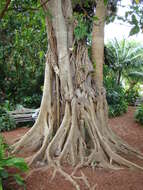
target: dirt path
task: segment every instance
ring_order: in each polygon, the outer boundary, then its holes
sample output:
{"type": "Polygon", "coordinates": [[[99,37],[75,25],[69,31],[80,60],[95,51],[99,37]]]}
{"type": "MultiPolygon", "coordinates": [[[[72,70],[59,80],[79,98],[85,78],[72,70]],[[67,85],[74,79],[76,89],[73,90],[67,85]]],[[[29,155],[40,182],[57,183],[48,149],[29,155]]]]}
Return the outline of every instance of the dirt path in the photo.
{"type": "MultiPolygon", "coordinates": [[[[91,184],[97,184],[96,190],[143,190],[143,172],[133,170],[125,169],[117,171],[101,169],[97,169],[93,170],[90,168],[83,168],[82,170],[86,176],[87,176],[90,183],[91,184]]],[[[110,118],[109,123],[113,130],[131,145],[137,148],[141,151],[143,152],[143,127],[142,127],[134,121],[133,117],[135,108],[131,107],[130,106],[128,111],[125,115],[111,119],[110,118]]],[[[52,170],[50,169],[34,169],[27,179],[26,180],[27,190],[74,190],[74,189],[71,184],[58,174],[57,174],[55,178],[52,182],[51,180],[52,174],[52,170]]],[[[21,128],[10,132],[6,132],[2,134],[6,139],[9,144],[11,144],[14,140],[18,138],[28,130],[27,128],[21,128]]],[[[70,167],[65,167],[65,170],[70,173],[73,169],[70,167]]],[[[84,190],[87,189],[81,183],[81,189],[84,190]]],[[[17,186],[16,190],[20,189],[17,186]]]]}
{"type": "Polygon", "coordinates": [[[109,120],[109,124],[115,132],[131,145],[139,149],[143,152],[143,126],[135,122],[134,117],[134,113],[136,108],[134,107],[129,107],[128,110],[128,112],[122,116],[114,118],[109,120]]]}

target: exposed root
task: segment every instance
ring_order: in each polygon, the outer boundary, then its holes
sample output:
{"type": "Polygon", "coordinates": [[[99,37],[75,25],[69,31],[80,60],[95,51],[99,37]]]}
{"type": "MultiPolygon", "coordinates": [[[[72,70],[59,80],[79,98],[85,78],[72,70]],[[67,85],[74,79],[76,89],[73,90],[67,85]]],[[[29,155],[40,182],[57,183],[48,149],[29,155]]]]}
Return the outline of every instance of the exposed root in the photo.
{"type": "MultiPolygon", "coordinates": [[[[71,56],[71,65],[73,70],[74,88],[74,94],[70,99],[67,92],[68,99],[65,98],[62,87],[60,85],[61,79],[57,79],[58,75],[54,74],[54,70],[50,64],[46,63],[46,75],[45,84],[46,94],[43,95],[43,102],[41,105],[41,112],[37,121],[31,130],[28,131],[20,141],[13,145],[15,152],[21,150],[30,149],[39,149],[32,158],[30,164],[37,161],[43,161],[54,168],[53,179],[57,172],[58,172],[68,180],[74,186],[76,190],[80,190],[80,187],[76,180],[82,180],[88,189],[95,189],[95,186],[91,187],[84,174],[82,172],[80,177],[75,176],[77,169],[83,166],[90,166],[93,168],[98,167],[114,169],[118,170],[124,167],[133,168],[143,170],[143,167],[136,164],[126,159],[122,155],[133,155],[143,160],[143,154],[130,146],[114,133],[110,127],[108,127],[108,117],[107,115],[108,111],[106,99],[106,93],[104,89],[97,89],[92,80],[91,74],[93,69],[92,65],[88,58],[88,53],[84,46],[78,46],[71,56]],[[70,174],[66,173],[61,166],[64,163],[68,163],[75,167],[74,171],[70,174]],[[57,108],[56,112],[53,111],[56,104],[57,108]],[[58,93],[56,90],[63,91],[58,93]],[[57,80],[60,82],[57,85],[57,80]],[[54,95],[58,95],[58,98],[54,95]]],[[[48,59],[52,58],[51,51],[48,55],[48,59]]],[[[67,81],[64,89],[68,88],[67,81]]]]}
{"type": "Polygon", "coordinates": [[[89,182],[88,182],[87,178],[81,170],[80,174],[81,172],[81,176],[80,177],[74,176],[73,177],[74,179],[78,179],[83,180],[85,185],[86,185],[87,189],[91,189],[90,186],[89,182]]]}
{"type": "Polygon", "coordinates": [[[39,160],[43,159],[45,152],[47,148],[47,143],[48,145],[50,141],[52,136],[53,130],[53,126],[51,126],[48,131],[48,128],[47,131],[45,134],[45,135],[42,146],[41,147],[32,158],[29,163],[30,166],[33,162],[34,162],[38,160],[39,160]]]}
{"type": "Polygon", "coordinates": [[[68,173],[61,169],[61,166],[60,168],[56,169],[58,168],[55,169],[64,177],[65,177],[65,179],[69,181],[75,188],[76,190],[80,190],[80,186],[78,184],[71,176],[71,175],[68,174],[68,173]]]}
{"type": "Polygon", "coordinates": [[[40,146],[41,146],[43,138],[43,133],[41,133],[41,129],[39,129],[40,127],[37,129],[37,123],[34,127],[33,125],[33,128],[32,128],[17,142],[11,146],[13,150],[12,153],[18,152],[24,150],[29,150],[33,151],[35,150],[40,146]]]}
{"type": "Polygon", "coordinates": [[[76,180],[82,180],[85,185],[87,188],[87,189],[91,190],[95,190],[96,185],[95,184],[92,188],[91,185],[89,183],[87,178],[81,170],[81,176],[75,176],[73,172],[70,174],[69,174],[63,170],[59,163],[59,161],[56,165],[56,163],[52,163],[52,167],[54,168],[53,174],[51,179],[52,181],[55,177],[58,171],[66,180],[67,180],[74,186],[76,190],[80,190],[80,186],[77,182],[76,180]]]}
{"type": "MultiPolygon", "coordinates": [[[[67,162],[74,166],[80,165],[83,166],[92,166],[93,168],[97,166],[105,168],[116,169],[122,168],[124,166],[131,168],[142,169],[142,167],[136,164],[129,161],[121,156],[119,155],[130,154],[136,156],[143,159],[143,154],[135,149],[128,145],[109,128],[108,125],[107,106],[105,90],[103,89],[98,90],[94,91],[92,88],[92,83],[90,82],[91,78],[88,78],[88,85],[87,82],[87,78],[84,78],[85,74],[81,69],[83,63],[88,62],[86,49],[79,47],[77,49],[76,56],[77,54],[76,60],[71,61],[76,61],[78,73],[78,76],[80,76],[78,83],[79,85],[75,91],[75,95],[71,101],[65,101],[65,107],[64,114],[59,118],[63,118],[60,122],[60,126],[56,128],[56,132],[54,132],[55,125],[51,110],[52,108],[52,95],[50,98],[50,102],[48,102],[47,114],[44,111],[44,117],[39,115],[39,119],[30,131],[18,142],[14,146],[16,151],[21,149],[36,147],[40,147],[39,149],[33,157],[30,163],[40,160],[47,162],[50,165],[56,162],[62,163],[67,162]],[[41,121],[41,117],[43,120],[39,125],[38,121],[41,121]]],[[[48,66],[47,73],[50,74],[46,77],[50,77],[46,79],[49,85],[48,89],[51,91],[51,75],[52,71],[50,66],[48,66]]],[[[89,71],[91,65],[89,63],[84,66],[88,66],[87,69],[89,71]]],[[[77,77],[75,74],[75,78],[77,77]]]]}

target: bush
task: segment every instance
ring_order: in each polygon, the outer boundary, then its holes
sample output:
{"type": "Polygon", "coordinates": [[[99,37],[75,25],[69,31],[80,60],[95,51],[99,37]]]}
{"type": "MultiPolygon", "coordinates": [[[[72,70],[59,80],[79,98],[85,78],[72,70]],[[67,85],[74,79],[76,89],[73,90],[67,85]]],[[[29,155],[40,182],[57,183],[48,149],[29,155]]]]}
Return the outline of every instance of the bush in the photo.
{"type": "Polygon", "coordinates": [[[9,131],[16,128],[16,124],[14,120],[12,119],[8,113],[7,114],[6,108],[2,107],[0,107],[0,132],[5,131],[9,131]]]}
{"type": "Polygon", "coordinates": [[[136,111],[135,114],[135,120],[139,123],[143,125],[143,103],[142,105],[138,106],[136,111]]]}
{"type": "Polygon", "coordinates": [[[133,88],[131,89],[126,91],[126,99],[129,105],[135,105],[135,103],[138,97],[139,97],[139,93],[138,90],[139,92],[138,88],[133,88]]]}
{"type": "Polygon", "coordinates": [[[18,183],[16,184],[23,185],[24,185],[24,181],[22,177],[18,173],[14,174],[10,173],[8,170],[11,168],[17,168],[19,171],[24,172],[28,171],[28,167],[23,158],[19,158],[12,156],[11,157],[8,153],[6,154],[7,150],[8,151],[7,147],[8,147],[4,142],[2,136],[0,136],[0,190],[3,190],[3,185],[6,180],[10,177],[14,178],[14,180],[18,183]]]}
{"type": "Polygon", "coordinates": [[[109,117],[115,117],[123,114],[124,113],[128,112],[127,111],[128,106],[126,102],[122,102],[121,106],[120,104],[114,105],[109,105],[109,117]]]}
{"type": "Polygon", "coordinates": [[[37,108],[40,107],[41,99],[41,95],[35,94],[31,95],[33,96],[27,96],[22,99],[22,105],[25,107],[33,108],[37,108]]]}
{"type": "MultiPolygon", "coordinates": [[[[37,95],[42,94],[41,85],[43,85],[44,76],[45,54],[47,50],[47,35],[45,25],[45,16],[41,8],[36,14],[32,11],[23,11],[23,7],[30,7],[37,6],[38,1],[32,1],[24,0],[21,6],[18,1],[11,1],[9,8],[12,11],[8,11],[3,20],[0,24],[0,81],[0,103],[1,103],[9,98],[14,104],[23,104],[23,99],[27,97],[32,97],[33,94],[37,95]]],[[[32,105],[35,104],[28,101],[27,99],[25,104],[32,105]]],[[[38,105],[34,105],[35,107],[38,105]]]]}
{"type": "Polygon", "coordinates": [[[125,95],[122,88],[119,88],[118,91],[116,91],[112,89],[112,91],[108,90],[107,93],[107,100],[109,107],[109,117],[113,117],[121,115],[127,111],[128,105],[125,99],[125,95]]]}
{"type": "Polygon", "coordinates": [[[121,85],[117,85],[117,82],[115,77],[115,73],[106,65],[104,65],[104,85],[106,89],[106,96],[109,107],[109,117],[113,117],[118,116],[126,112],[127,110],[128,105],[126,100],[125,97],[125,93],[123,87],[121,85]]]}

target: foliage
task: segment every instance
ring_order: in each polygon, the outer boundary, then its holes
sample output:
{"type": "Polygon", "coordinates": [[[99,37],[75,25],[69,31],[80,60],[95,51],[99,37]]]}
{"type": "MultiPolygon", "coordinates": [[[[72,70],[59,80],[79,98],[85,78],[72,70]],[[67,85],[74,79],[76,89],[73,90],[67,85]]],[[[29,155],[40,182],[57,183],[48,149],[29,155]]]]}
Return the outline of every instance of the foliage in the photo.
{"type": "Polygon", "coordinates": [[[133,71],[128,74],[128,79],[129,79],[131,83],[137,84],[138,82],[142,82],[143,80],[143,71],[140,70],[140,72],[138,71],[133,71]]]}
{"type": "Polygon", "coordinates": [[[130,10],[126,12],[125,17],[125,19],[123,20],[125,20],[130,24],[132,25],[132,28],[129,35],[131,36],[141,31],[142,31],[143,27],[143,17],[142,10],[143,6],[139,4],[139,2],[139,1],[137,2],[137,0],[136,1],[136,3],[138,3],[138,4],[135,5],[135,4],[130,6],[130,10]]]}
{"type": "Polygon", "coordinates": [[[133,42],[128,42],[125,40],[118,42],[115,38],[114,41],[109,42],[105,48],[105,62],[106,66],[104,66],[104,84],[106,88],[107,92],[107,100],[109,104],[109,115],[111,116],[115,116],[124,113],[127,109],[127,102],[129,105],[133,105],[139,95],[139,92],[138,83],[142,81],[143,56],[141,55],[143,54],[142,49],[140,44],[133,42]],[[124,89],[122,81],[128,86],[128,89],[124,89]]]}
{"type": "MultiPolygon", "coordinates": [[[[72,0],[73,5],[74,17],[74,25],[75,23],[74,32],[75,38],[78,42],[78,40],[86,41],[89,43],[91,43],[91,35],[92,31],[93,21],[98,21],[98,18],[95,16],[94,11],[95,13],[96,2],[93,0],[84,0],[86,1],[78,0],[72,0]]],[[[108,7],[108,15],[106,19],[106,23],[112,22],[114,21],[117,10],[117,1],[109,0],[104,0],[104,5],[108,7]]]]}
{"type": "Polygon", "coordinates": [[[16,128],[16,123],[15,122],[10,116],[7,112],[7,111],[6,107],[2,106],[0,106],[0,132],[5,131],[9,131],[16,128]]]}
{"type": "Polygon", "coordinates": [[[135,105],[135,103],[137,99],[139,96],[139,90],[138,86],[133,87],[135,88],[131,88],[126,91],[125,96],[127,101],[129,105],[135,105]]]}
{"type": "MultiPolygon", "coordinates": [[[[23,103],[25,97],[29,97],[33,95],[38,96],[42,94],[41,87],[43,83],[43,78],[45,57],[44,56],[46,51],[47,45],[47,38],[45,28],[45,24],[44,15],[41,9],[36,9],[38,6],[36,1],[29,0],[31,1],[24,0],[20,4],[18,0],[14,0],[16,1],[12,1],[9,7],[9,11],[6,12],[5,17],[1,20],[0,25],[0,68],[1,66],[0,75],[0,84],[1,88],[0,93],[1,97],[1,101],[7,100],[11,100],[11,102],[15,103],[23,103]]],[[[40,105],[40,100],[38,99],[36,106],[40,105]]]]}
{"type": "Polygon", "coordinates": [[[135,114],[135,120],[141,124],[143,124],[143,104],[139,106],[138,106],[136,111],[135,114]]]}
{"type": "Polygon", "coordinates": [[[74,30],[74,35],[76,40],[79,41],[77,40],[82,40],[87,38],[89,34],[88,27],[86,20],[83,14],[81,14],[75,13],[74,16],[77,21],[77,24],[74,30]]]}
{"type": "Polygon", "coordinates": [[[23,106],[26,107],[38,108],[40,105],[41,99],[41,95],[37,94],[33,94],[32,96],[27,96],[22,98],[22,102],[21,100],[23,106]]]}
{"type": "Polygon", "coordinates": [[[104,85],[106,89],[106,96],[109,107],[109,117],[113,117],[118,116],[126,112],[127,110],[128,105],[126,100],[125,97],[125,92],[122,86],[116,84],[115,73],[111,70],[110,69],[107,65],[104,65],[104,85]]]}
{"type": "Polygon", "coordinates": [[[128,105],[126,100],[125,99],[125,94],[123,90],[123,88],[119,87],[121,88],[115,89],[117,90],[112,89],[111,91],[111,89],[107,91],[107,101],[109,105],[109,117],[113,117],[121,115],[127,111],[128,105]]]}
{"type": "MultiPolygon", "coordinates": [[[[125,73],[127,73],[126,76],[126,81],[125,81],[128,87],[128,89],[126,89],[126,99],[129,105],[135,105],[136,100],[137,100],[140,95],[139,96],[140,88],[140,84],[142,83],[143,79],[143,75],[142,68],[139,69],[141,70],[139,71],[129,71],[125,73]]],[[[138,70],[139,68],[136,68],[136,70],[138,70]]]]}
{"type": "Polygon", "coordinates": [[[28,171],[28,167],[23,158],[19,158],[12,156],[10,156],[7,152],[6,154],[7,149],[7,145],[4,142],[2,136],[0,136],[0,189],[2,190],[3,188],[3,182],[9,178],[9,177],[13,177],[18,184],[20,185],[24,185],[24,181],[23,179],[18,173],[14,174],[9,173],[9,169],[12,168],[17,168],[19,171],[24,172],[28,171]]]}
{"type": "Polygon", "coordinates": [[[121,77],[122,77],[131,69],[135,68],[136,69],[138,67],[143,66],[142,62],[143,58],[142,53],[142,47],[140,44],[128,43],[125,39],[119,42],[118,43],[117,39],[114,39],[114,40],[108,43],[105,49],[105,63],[115,72],[117,77],[116,78],[118,85],[121,81],[121,77]]]}
{"type": "MultiPolygon", "coordinates": [[[[110,42],[106,45],[105,50],[105,64],[108,65],[110,72],[112,71],[114,74],[115,79],[116,81],[116,85],[120,85],[124,82],[129,88],[130,89],[134,88],[138,83],[142,82],[143,58],[143,54],[142,47],[140,43],[136,43],[132,41],[133,42],[128,42],[125,40],[118,42],[117,39],[113,39],[115,40],[110,42]]],[[[130,96],[128,99],[130,103],[131,94],[132,95],[135,96],[135,94],[133,95],[133,91],[130,92],[132,93],[126,94],[130,96]]]]}
{"type": "MultiPolygon", "coordinates": [[[[143,6],[143,0],[134,0],[130,2],[129,3],[128,11],[125,12],[125,15],[121,16],[116,15],[118,19],[124,21],[122,22],[127,23],[132,27],[130,31],[129,36],[130,36],[134,35],[140,32],[142,32],[143,28],[143,16],[142,12],[143,6]]],[[[120,7],[120,4],[119,5],[120,7]]]]}

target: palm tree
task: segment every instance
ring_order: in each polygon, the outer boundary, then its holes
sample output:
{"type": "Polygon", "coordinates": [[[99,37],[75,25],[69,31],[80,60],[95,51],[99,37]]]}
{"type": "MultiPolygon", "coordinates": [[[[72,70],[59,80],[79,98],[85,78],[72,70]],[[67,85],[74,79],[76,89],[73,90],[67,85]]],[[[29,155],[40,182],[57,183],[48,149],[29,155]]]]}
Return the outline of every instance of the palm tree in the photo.
{"type": "Polygon", "coordinates": [[[130,70],[138,70],[136,69],[140,66],[143,66],[143,58],[142,49],[141,45],[133,42],[128,43],[125,39],[119,42],[116,38],[115,39],[107,44],[105,51],[105,64],[109,65],[110,68],[115,72],[117,84],[119,85],[121,81],[121,78],[124,77],[126,78],[128,75],[130,70]]]}

